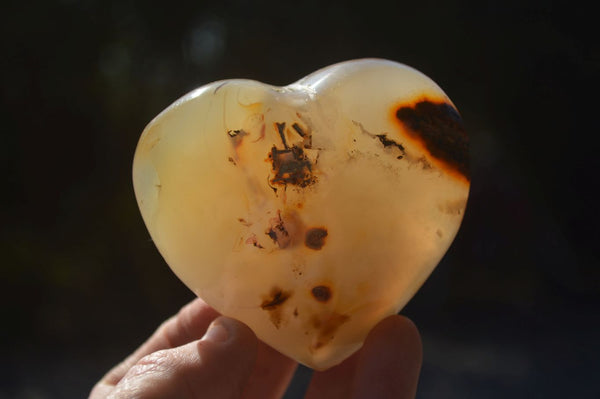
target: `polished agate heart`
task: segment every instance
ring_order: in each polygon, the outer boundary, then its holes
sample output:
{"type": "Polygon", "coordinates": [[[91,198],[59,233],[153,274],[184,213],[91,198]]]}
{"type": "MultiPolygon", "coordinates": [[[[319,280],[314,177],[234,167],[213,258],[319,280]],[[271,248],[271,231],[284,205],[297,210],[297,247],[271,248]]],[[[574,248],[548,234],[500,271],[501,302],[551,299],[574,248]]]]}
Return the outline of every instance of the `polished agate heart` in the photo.
{"type": "Polygon", "coordinates": [[[444,92],[429,78],[408,66],[385,60],[366,59],[341,63],[322,69],[286,87],[276,87],[249,80],[228,80],[211,83],[189,93],[167,108],[146,127],[138,144],[133,167],[134,188],[143,219],[159,251],[178,277],[196,294],[221,313],[247,323],[260,339],[284,354],[320,371],[339,363],[360,348],[368,332],[380,320],[399,311],[417,291],[448,249],[460,226],[469,192],[468,141],[458,112],[444,92]]]}

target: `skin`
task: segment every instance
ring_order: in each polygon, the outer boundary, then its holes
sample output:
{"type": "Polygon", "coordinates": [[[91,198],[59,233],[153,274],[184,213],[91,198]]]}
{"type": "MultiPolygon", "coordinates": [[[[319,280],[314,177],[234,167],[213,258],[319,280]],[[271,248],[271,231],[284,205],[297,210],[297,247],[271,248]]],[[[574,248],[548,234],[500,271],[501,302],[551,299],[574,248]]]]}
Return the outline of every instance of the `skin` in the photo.
{"type": "MultiPolygon", "coordinates": [[[[163,323],[149,339],[131,355],[107,373],[95,386],[90,394],[89,399],[110,398],[228,398],[265,399],[282,397],[293,376],[298,364],[261,342],[247,326],[233,319],[221,316],[200,299],[196,299],[181,309],[178,314],[163,323]]],[[[322,372],[315,372],[306,394],[307,399],[326,398],[415,398],[422,359],[422,346],[419,332],[413,323],[406,317],[395,315],[382,320],[370,333],[361,349],[341,364],[322,372]]]]}

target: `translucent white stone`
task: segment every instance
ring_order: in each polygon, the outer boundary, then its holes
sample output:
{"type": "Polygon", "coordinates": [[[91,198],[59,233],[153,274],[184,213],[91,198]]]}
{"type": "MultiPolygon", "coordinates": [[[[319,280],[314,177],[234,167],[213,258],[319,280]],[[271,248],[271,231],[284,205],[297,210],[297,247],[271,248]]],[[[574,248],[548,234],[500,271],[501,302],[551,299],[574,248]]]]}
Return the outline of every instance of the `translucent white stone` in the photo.
{"type": "Polygon", "coordinates": [[[143,219],[160,253],[180,279],[194,292],[222,314],[239,319],[251,327],[259,338],[279,351],[314,369],[323,370],[335,365],[359,349],[371,328],[381,319],[398,312],[417,291],[448,249],[460,226],[469,192],[468,141],[455,106],[432,80],[410,67],[386,60],[366,59],[341,63],[322,69],[286,87],[276,87],[249,80],[228,80],[211,83],[184,96],[156,117],[145,129],[138,144],[133,167],[134,188],[143,219]]]}

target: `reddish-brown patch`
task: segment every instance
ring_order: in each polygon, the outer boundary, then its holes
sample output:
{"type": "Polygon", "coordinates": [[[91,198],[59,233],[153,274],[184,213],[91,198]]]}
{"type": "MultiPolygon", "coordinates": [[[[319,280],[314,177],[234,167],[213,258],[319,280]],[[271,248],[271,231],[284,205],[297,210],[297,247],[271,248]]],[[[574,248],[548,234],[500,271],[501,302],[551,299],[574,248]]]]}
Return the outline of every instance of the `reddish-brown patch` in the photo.
{"type": "Polygon", "coordinates": [[[282,308],[285,302],[289,299],[293,292],[287,292],[278,287],[273,287],[268,295],[264,297],[262,302],[260,306],[264,310],[269,312],[270,319],[274,326],[278,329],[283,321],[282,308]]]}
{"type": "Polygon", "coordinates": [[[284,122],[278,123],[280,122],[276,122],[275,121],[274,126],[278,133],[283,144],[285,149],[289,149],[285,135],[285,131],[286,123],[284,122]]]}
{"type": "Polygon", "coordinates": [[[292,185],[302,187],[306,187],[316,182],[316,177],[313,175],[311,163],[302,148],[295,145],[290,148],[286,148],[281,150],[273,146],[268,156],[269,161],[272,165],[272,171],[274,176],[269,182],[274,185],[292,185]]]}
{"type": "Polygon", "coordinates": [[[308,129],[307,128],[303,128],[300,124],[296,123],[293,123],[292,126],[293,130],[303,139],[303,147],[306,149],[311,149],[312,147],[312,135],[308,129]]]}
{"type": "Polygon", "coordinates": [[[302,240],[304,228],[305,228],[303,223],[297,212],[293,210],[289,210],[282,216],[281,211],[277,210],[277,216],[269,220],[269,224],[265,232],[281,250],[289,247],[293,247],[299,244],[302,240]]]}
{"type": "Polygon", "coordinates": [[[245,242],[246,244],[250,244],[260,249],[264,249],[264,247],[260,244],[258,242],[257,238],[255,234],[252,234],[245,242]]]}
{"type": "Polygon", "coordinates": [[[279,211],[277,217],[273,218],[269,220],[270,225],[265,234],[269,236],[280,248],[284,248],[288,247],[291,241],[291,238],[279,211]]]}
{"type": "Polygon", "coordinates": [[[334,312],[325,317],[321,316],[314,316],[311,321],[314,328],[318,330],[316,338],[313,342],[310,349],[312,350],[316,350],[322,347],[331,341],[335,336],[336,332],[342,324],[346,323],[350,318],[350,316],[334,312]]]}
{"type": "Polygon", "coordinates": [[[413,101],[396,104],[390,109],[390,118],[407,133],[410,139],[426,151],[432,158],[439,168],[468,183],[470,179],[469,162],[469,141],[459,113],[453,105],[444,99],[435,100],[427,97],[420,97],[413,101]]]}
{"type": "Polygon", "coordinates": [[[312,228],[308,229],[305,235],[305,245],[309,248],[316,250],[320,250],[325,244],[325,240],[328,235],[327,229],[323,227],[312,228]]]}
{"type": "Polygon", "coordinates": [[[265,298],[261,304],[261,308],[264,310],[271,310],[281,305],[291,296],[291,292],[286,292],[278,287],[273,287],[269,295],[265,298]]]}
{"type": "Polygon", "coordinates": [[[284,186],[291,185],[302,187],[308,186],[316,182],[316,178],[313,173],[313,166],[310,160],[302,148],[311,148],[311,141],[312,135],[306,131],[297,123],[292,124],[293,130],[303,139],[302,143],[288,145],[286,123],[284,122],[275,122],[273,126],[277,132],[283,145],[283,149],[278,148],[274,145],[267,157],[266,161],[271,163],[274,177],[270,179],[269,185],[280,185],[284,186]]]}
{"type": "Polygon", "coordinates": [[[324,285],[320,285],[312,288],[311,293],[312,295],[317,301],[322,302],[327,302],[331,299],[332,293],[330,287],[324,285]]]}

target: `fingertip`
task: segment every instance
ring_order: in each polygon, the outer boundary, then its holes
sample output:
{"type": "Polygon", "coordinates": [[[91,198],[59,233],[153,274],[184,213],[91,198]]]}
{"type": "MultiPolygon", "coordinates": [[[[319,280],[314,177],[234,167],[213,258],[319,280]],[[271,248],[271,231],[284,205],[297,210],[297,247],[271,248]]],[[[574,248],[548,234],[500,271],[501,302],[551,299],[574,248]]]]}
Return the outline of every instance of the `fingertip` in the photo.
{"type": "Polygon", "coordinates": [[[383,320],[370,332],[360,353],[356,373],[355,397],[361,398],[380,397],[415,398],[422,361],[422,344],[419,332],[415,324],[409,319],[403,316],[393,315],[383,320]]]}
{"type": "Polygon", "coordinates": [[[248,344],[256,347],[258,343],[256,336],[252,330],[245,324],[237,320],[223,316],[219,316],[209,326],[206,333],[200,341],[209,341],[226,342],[231,341],[231,344],[238,345],[244,345],[248,344]]]}
{"type": "Polygon", "coordinates": [[[412,355],[420,359],[422,356],[422,343],[420,334],[418,328],[412,320],[402,315],[392,315],[382,320],[370,333],[366,340],[371,346],[379,344],[380,347],[383,342],[389,341],[392,346],[399,348],[401,347],[408,351],[412,355]]]}
{"type": "Polygon", "coordinates": [[[195,377],[191,383],[197,385],[200,392],[207,397],[212,397],[208,393],[213,392],[216,397],[234,397],[239,396],[252,371],[256,360],[258,348],[258,339],[250,328],[237,320],[221,316],[212,322],[204,336],[196,343],[201,365],[201,378],[195,377]]]}
{"type": "Polygon", "coordinates": [[[201,298],[197,297],[182,307],[178,313],[179,316],[183,315],[187,318],[194,320],[201,318],[210,318],[214,319],[221,315],[201,298]]]}

